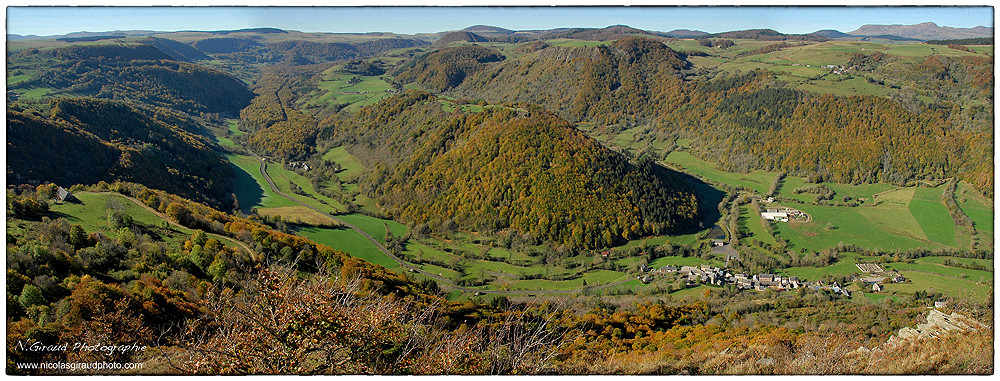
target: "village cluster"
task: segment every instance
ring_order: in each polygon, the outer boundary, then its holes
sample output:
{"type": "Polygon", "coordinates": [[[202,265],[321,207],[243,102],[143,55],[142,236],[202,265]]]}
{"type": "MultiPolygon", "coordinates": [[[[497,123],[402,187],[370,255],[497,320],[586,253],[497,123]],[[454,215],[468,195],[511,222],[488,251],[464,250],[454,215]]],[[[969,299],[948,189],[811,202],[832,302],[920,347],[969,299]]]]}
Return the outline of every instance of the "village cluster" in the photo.
{"type": "MultiPolygon", "coordinates": [[[[825,290],[851,297],[851,292],[837,282],[827,283],[820,281],[808,282],[796,276],[785,276],[777,274],[764,273],[751,275],[733,272],[727,269],[722,269],[705,264],[698,266],[664,266],[654,270],[643,263],[639,269],[643,273],[636,278],[647,284],[657,277],[678,276],[685,280],[685,286],[695,286],[701,284],[708,284],[720,286],[727,285],[735,285],[738,290],[754,290],[761,291],[772,289],[779,291],[797,289],[801,287],[807,287],[814,291],[825,290]]],[[[879,292],[883,290],[882,283],[889,281],[895,283],[906,282],[905,278],[897,273],[887,273],[879,264],[869,263],[858,263],[857,267],[864,274],[853,278],[862,282],[874,292],[879,292]]]]}

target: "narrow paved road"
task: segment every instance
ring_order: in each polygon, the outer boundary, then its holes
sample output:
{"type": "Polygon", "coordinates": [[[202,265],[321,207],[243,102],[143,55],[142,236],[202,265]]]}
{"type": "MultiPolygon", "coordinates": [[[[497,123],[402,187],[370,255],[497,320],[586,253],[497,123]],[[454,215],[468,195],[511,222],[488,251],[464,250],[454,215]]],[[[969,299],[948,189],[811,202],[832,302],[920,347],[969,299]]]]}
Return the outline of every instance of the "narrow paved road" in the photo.
{"type": "MultiPolygon", "coordinates": [[[[267,182],[273,192],[294,202],[300,205],[322,214],[347,227],[358,233],[369,241],[382,252],[402,266],[406,267],[413,272],[417,272],[446,284],[451,288],[465,292],[484,294],[517,295],[520,294],[569,294],[583,291],[579,289],[569,290],[517,290],[513,291],[493,290],[480,290],[467,288],[459,285],[448,279],[418,268],[399,258],[386,248],[377,240],[359,228],[324,211],[303,202],[284,193],[278,189],[266,171],[267,162],[255,153],[251,153],[260,163],[260,172],[267,182]]],[[[623,281],[592,287],[590,289],[600,289],[621,284],[631,280],[631,278],[623,281]]]]}

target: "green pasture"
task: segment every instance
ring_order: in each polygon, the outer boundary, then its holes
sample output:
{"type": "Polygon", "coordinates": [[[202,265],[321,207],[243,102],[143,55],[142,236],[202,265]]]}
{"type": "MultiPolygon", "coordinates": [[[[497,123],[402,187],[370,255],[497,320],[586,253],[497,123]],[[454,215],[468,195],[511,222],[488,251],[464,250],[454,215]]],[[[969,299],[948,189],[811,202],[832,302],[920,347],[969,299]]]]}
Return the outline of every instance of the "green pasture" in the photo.
{"type": "Polygon", "coordinates": [[[272,207],[293,206],[298,204],[279,195],[273,192],[269,185],[260,172],[260,164],[258,160],[252,156],[227,154],[225,156],[239,171],[236,175],[236,192],[237,198],[240,202],[240,206],[244,211],[248,211],[254,207],[268,208],[272,207]]]}
{"type": "Polygon", "coordinates": [[[994,45],[983,45],[981,46],[966,46],[970,49],[976,52],[976,53],[990,55],[990,56],[994,55],[994,45]]]}
{"type": "Polygon", "coordinates": [[[980,300],[992,296],[992,282],[979,283],[978,280],[958,279],[944,275],[923,273],[903,270],[901,274],[910,281],[906,283],[892,283],[884,284],[884,292],[889,293],[897,292],[902,293],[911,294],[917,291],[940,292],[946,295],[965,299],[980,300]]]}
{"type": "Polygon", "coordinates": [[[786,203],[782,205],[801,210],[813,217],[810,223],[791,222],[774,224],[776,232],[789,242],[793,249],[804,248],[817,251],[833,247],[841,242],[857,245],[864,248],[890,250],[903,250],[911,248],[924,247],[937,248],[943,245],[931,242],[922,231],[919,224],[909,211],[906,204],[884,203],[874,207],[859,207],[821,206],[804,204],[786,203]]]}
{"type": "Polygon", "coordinates": [[[304,107],[340,104],[345,105],[346,111],[356,111],[362,107],[374,104],[383,99],[394,95],[387,91],[393,88],[384,78],[392,78],[385,76],[363,76],[339,71],[341,67],[335,67],[325,71],[321,80],[316,84],[317,89],[309,93],[305,98],[304,107]],[[357,77],[361,80],[357,83],[348,83],[353,77],[357,77]]]}
{"type": "Polygon", "coordinates": [[[675,266],[679,268],[681,266],[698,266],[705,264],[720,268],[725,264],[722,262],[714,259],[707,261],[699,257],[666,256],[666,257],[657,258],[648,264],[649,268],[656,269],[666,266],[675,266]]]}
{"type": "Polygon", "coordinates": [[[611,249],[626,250],[635,247],[641,247],[648,246],[650,247],[663,245],[667,243],[677,245],[696,245],[702,232],[699,232],[685,235],[671,236],[660,236],[644,238],[632,240],[620,246],[615,247],[611,249]]]}
{"type": "Polygon", "coordinates": [[[994,217],[993,202],[984,196],[966,183],[960,182],[956,191],[955,198],[960,208],[966,215],[970,217],[975,225],[976,230],[987,233],[993,233],[994,217]]]}
{"type": "Polygon", "coordinates": [[[748,174],[725,172],[716,169],[713,164],[697,158],[687,152],[679,151],[673,151],[663,160],[688,173],[697,175],[709,181],[737,186],[743,186],[756,191],[762,194],[767,191],[777,173],[759,170],[755,170],[748,174]]]}
{"type": "Polygon", "coordinates": [[[6,76],[6,82],[7,86],[13,86],[26,81],[30,80],[33,76],[30,74],[19,74],[21,75],[6,76]]]}
{"type": "Polygon", "coordinates": [[[238,129],[238,120],[234,119],[231,119],[227,121],[226,126],[228,130],[228,135],[226,136],[217,135],[216,137],[219,144],[225,147],[234,148],[239,148],[239,145],[233,140],[246,133],[238,129]]]}
{"type": "Polygon", "coordinates": [[[985,281],[992,281],[993,277],[993,273],[989,271],[985,271],[946,266],[928,261],[917,260],[915,263],[893,263],[885,264],[882,268],[904,272],[910,270],[936,274],[961,279],[977,282],[981,279],[985,281]]]}
{"type": "Polygon", "coordinates": [[[858,258],[856,255],[849,253],[842,253],[837,262],[825,267],[795,267],[787,268],[782,271],[790,276],[796,276],[803,280],[812,281],[822,279],[828,276],[835,275],[848,275],[860,272],[856,265],[858,258]]]}
{"type": "Polygon", "coordinates": [[[956,263],[967,264],[965,265],[976,264],[986,266],[989,268],[993,268],[993,261],[989,259],[961,258],[955,257],[935,256],[927,257],[920,258],[916,261],[919,262],[943,265],[943,261],[947,260],[956,263]]]}
{"type": "Polygon", "coordinates": [[[299,205],[294,206],[290,206],[270,208],[258,208],[257,211],[259,215],[274,216],[280,216],[287,221],[318,225],[331,224],[336,222],[332,218],[306,207],[299,205]]]}
{"type": "Polygon", "coordinates": [[[156,233],[164,236],[166,241],[182,242],[188,238],[193,231],[170,225],[164,228],[165,221],[161,218],[136,204],[123,196],[111,194],[79,193],[74,195],[83,203],[51,203],[49,209],[72,224],[79,224],[88,232],[100,232],[111,237],[117,237],[117,230],[112,231],[109,227],[107,221],[108,211],[107,207],[109,202],[114,202],[121,206],[124,213],[132,217],[133,221],[148,228],[153,228],[156,233]]]}
{"type": "Polygon", "coordinates": [[[343,251],[353,256],[364,260],[371,263],[380,265],[388,269],[393,269],[400,265],[382,252],[363,236],[352,230],[347,228],[338,229],[313,227],[298,227],[295,232],[297,234],[319,243],[327,245],[335,249],[343,251]]]}
{"type": "MultiPolygon", "coordinates": [[[[162,218],[121,195],[111,194],[85,193],[77,193],[73,195],[82,203],[50,203],[50,210],[71,224],[80,224],[88,233],[99,232],[110,237],[117,237],[118,231],[110,229],[107,220],[107,214],[109,202],[118,203],[124,213],[132,217],[133,222],[141,226],[143,233],[158,236],[158,240],[166,242],[171,245],[180,245],[193,234],[193,230],[173,225],[162,218]]],[[[243,249],[230,238],[222,238],[222,243],[227,246],[243,249]]]]}
{"type": "Polygon", "coordinates": [[[18,89],[10,90],[15,93],[19,94],[20,98],[23,99],[38,100],[46,96],[55,89],[44,87],[35,87],[37,88],[25,89],[18,89]]]}
{"type": "Polygon", "coordinates": [[[334,162],[340,165],[344,170],[336,174],[342,180],[347,181],[354,180],[364,173],[364,166],[354,156],[347,152],[345,146],[332,148],[323,155],[321,159],[334,162]]]}
{"type": "Polygon", "coordinates": [[[373,237],[377,240],[384,243],[386,234],[386,225],[395,237],[400,237],[406,234],[409,230],[405,226],[395,221],[390,220],[386,220],[359,214],[349,214],[347,215],[339,215],[338,218],[360,229],[373,237]]]}
{"type": "MultiPolygon", "coordinates": [[[[871,205],[873,197],[876,194],[893,190],[899,188],[897,185],[884,183],[866,184],[853,185],[849,184],[829,183],[822,183],[835,192],[834,201],[843,201],[843,197],[847,196],[864,205],[871,205]],[[862,203],[862,199],[866,199],[862,203]]],[[[786,176],[783,180],[782,186],[779,189],[778,196],[797,200],[804,203],[809,203],[815,201],[815,195],[806,193],[795,194],[794,190],[802,187],[815,185],[816,184],[806,183],[804,178],[793,176],[786,176]]]]}
{"type": "Polygon", "coordinates": [[[763,219],[756,210],[752,210],[752,206],[748,204],[740,207],[740,215],[738,223],[741,231],[747,232],[748,236],[743,239],[757,239],[764,243],[772,245],[776,245],[778,241],[766,230],[765,225],[773,223],[763,219]]]}
{"type": "Polygon", "coordinates": [[[669,294],[674,298],[679,299],[684,299],[697,300],[702,298],[706,290],[718,291],[714,289],[716,288],[706,285],[702,284],[697,286],[682,289],[669,294]]]}
{"type": "Polygon", "coordinates": [[[909,202],[909,210],[919,224],[925,235],[932,241],[943,244],[947,246],[956,246],[955,241],[955,224],[943,202],[942,195],[945,186],[940,186],[935,188],[918,187],[914,189],[913,199],[909,202]]]}
{"type": "Polygon", "coordinates": [[[330,213],[335,213],[339,211],[344,210],[344,206],[338,201],[320,194],[312,185],[310,180],[295,172],[284,168],[278,163],[269,163],[266,169],[268,174],[278,189],[287,195],[306,204],[330,213]],[[294,194],[291,190],[291,184],[296,184],[306,195],[294,194]]]}
{"type": "Polygon", "coordinates": [[[891,90],[888,87],[868,82],[865,78],[859,77],[854,77],[850,78],[844,75],[828,75],[822,79],[813,81],[809,81],[797,86],[796,89],[802,90],[819,94],[831,94],[843,96],[858,95],[865,95],[888,96],[891,90]]]}

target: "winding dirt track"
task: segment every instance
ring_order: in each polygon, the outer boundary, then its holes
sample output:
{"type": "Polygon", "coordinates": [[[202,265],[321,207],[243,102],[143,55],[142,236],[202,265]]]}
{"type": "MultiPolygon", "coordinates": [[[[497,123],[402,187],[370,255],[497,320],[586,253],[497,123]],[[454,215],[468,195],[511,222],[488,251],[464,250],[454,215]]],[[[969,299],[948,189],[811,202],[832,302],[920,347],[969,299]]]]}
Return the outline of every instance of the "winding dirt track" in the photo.
{"type": "MultiPolygon", "coordinates": [[[[568,294],[577,293],[583,291],[582,289],[566,290],[515,290],[511,291],[495,290],[482,290],[467,288],[459,285],[448,279],[418,268],[399,258],[392,253],[377,240],[359,228],[340,219],[335,216],[317,208],[306,204],[284,193],[278,189],[266,171],[267,163],[259,156],[254,153],[251,154],[260,162],[260,172],[267,182],[273,192],[300,205],[322,214],[353,230],[369,241],[383,253],[401,265],[407,268],[412,272],[417,272],[446,284],[450,288],[466,292],[482,294],[514,295],[533,294],[568,294]]],[[[601,289],[622,284],[631,280],[631,278],[625,280],[598,286],[587,288],[592,290],[601,289]]]]}

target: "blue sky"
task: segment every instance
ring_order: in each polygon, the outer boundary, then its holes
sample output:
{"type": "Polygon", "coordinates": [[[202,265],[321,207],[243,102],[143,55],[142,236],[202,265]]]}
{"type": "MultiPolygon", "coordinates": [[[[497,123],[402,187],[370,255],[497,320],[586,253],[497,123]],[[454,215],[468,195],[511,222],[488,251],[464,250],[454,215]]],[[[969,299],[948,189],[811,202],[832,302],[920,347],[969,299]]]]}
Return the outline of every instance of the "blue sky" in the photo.
{"type": "Polygon", "coordinates": [[[941,26],[960,27],[993,26],[993,9],[988,7],[669,7],[342,7],[257,7],[7,7],[7,34],[55,35],[81,31],[144,30],[170,31],[181,30],[219,30],[255,27],[271,27],[308,32],[391,32],[408,34],[454,30],[478,24],[492,25],[517,30],[565,27],[601,27],[622,24],[646,30],[669,31],[675,29],[690,29],[714,32],[756,28],[770,28],[785,33],[807,33],[822,29],[834,29],[849,33],[865,24],[914,24],[924,22],[934,22],[941,26]]]}

